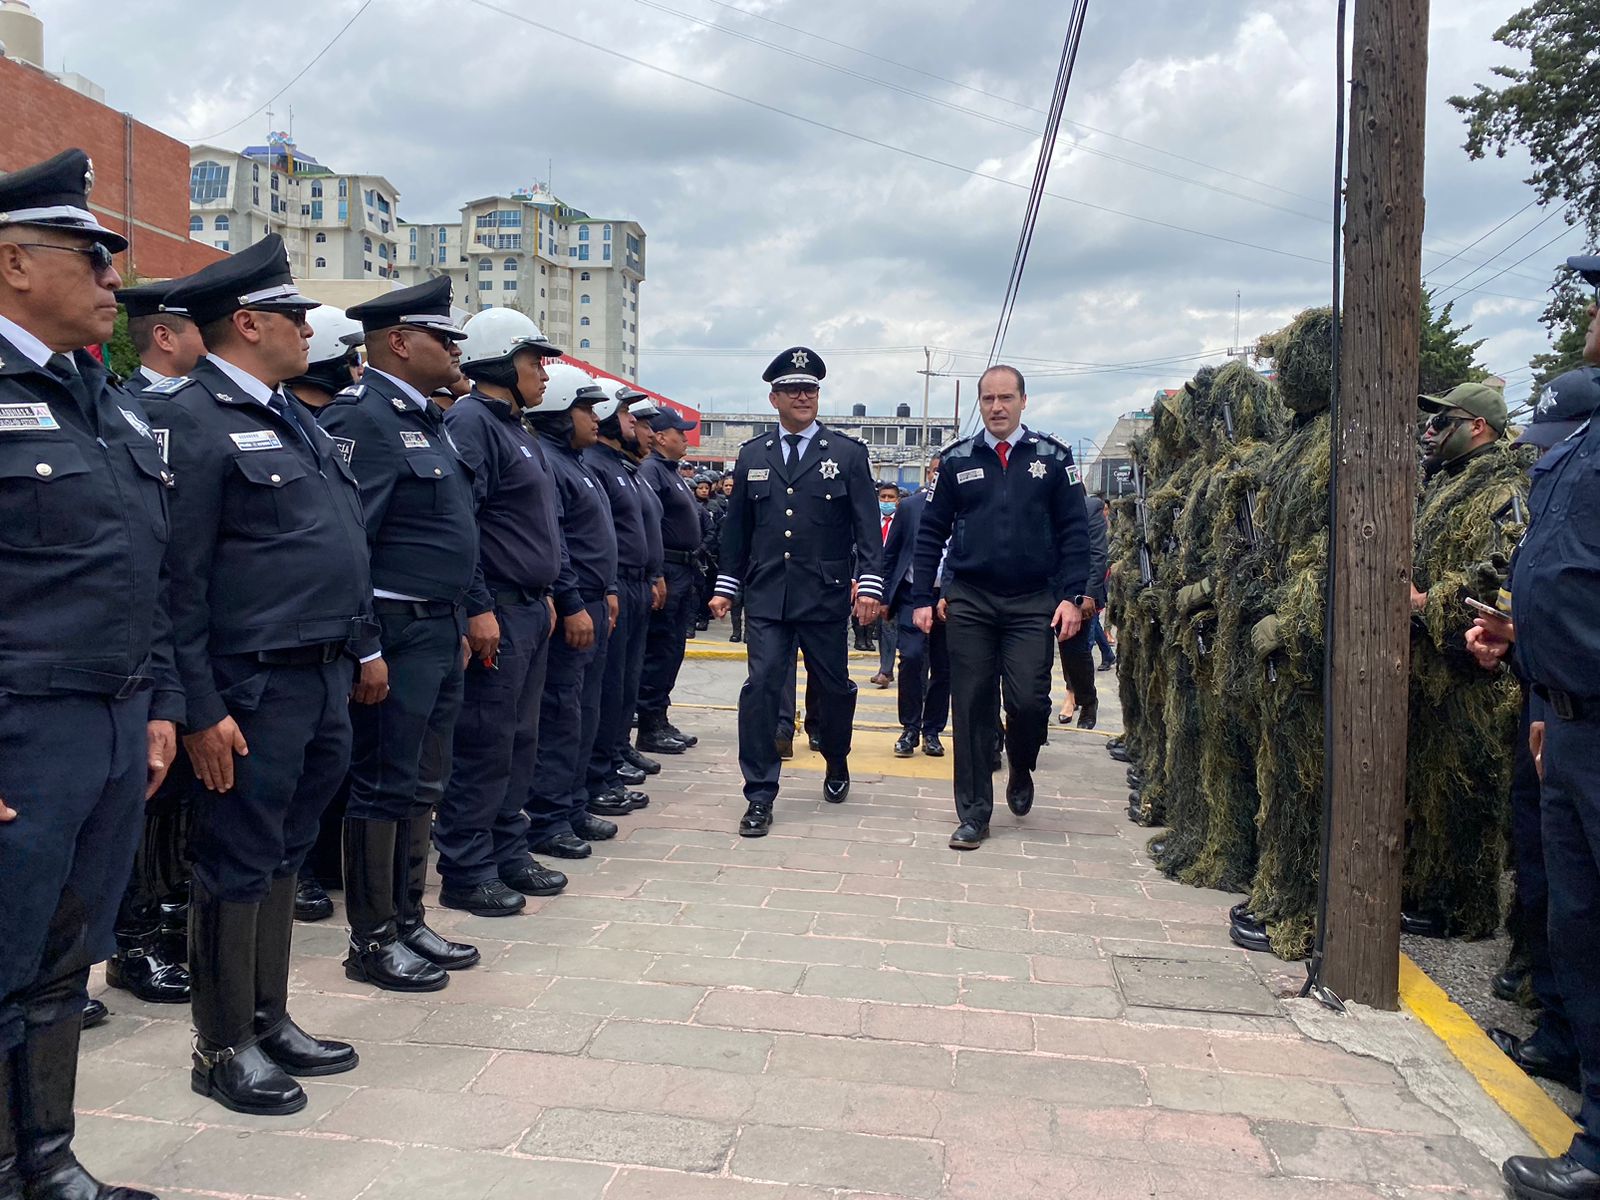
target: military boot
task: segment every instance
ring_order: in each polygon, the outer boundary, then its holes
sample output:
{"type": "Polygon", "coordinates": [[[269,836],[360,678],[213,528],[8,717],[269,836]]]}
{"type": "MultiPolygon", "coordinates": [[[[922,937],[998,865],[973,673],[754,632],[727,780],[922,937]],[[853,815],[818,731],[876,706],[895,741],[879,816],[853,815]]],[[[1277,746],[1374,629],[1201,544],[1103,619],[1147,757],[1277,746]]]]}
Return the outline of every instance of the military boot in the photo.
{"type": "Polygon", "coordinates": [[[298,1076],[320,1076],[340,1073],[354,1068],[358,1061],[354,1048],[343,1042],[316,1038],[299,1029],[287,1011],[289,973],[297,878],[286,877],[274,880],[267,900],[259,906],[256,934],[255,1001],[254,1032],[266,1054],[288,1074],[298,1076]]]}
{"type": "Polygon", "coordinates": [[[424,959],[445,970],[456,970],[476,965],[482,956],[475,946],[446,939],[426,925],[424,900],[431,835],[431,819],[426,812],[399,823],[396,844],[396,903],[397,927],[401,941],[424,959]]]}
{"type": "Polygon", "coordinates": [[[350,948],[344,963],[346,977],[388,990],[411,992],[437,991],[449,984],[446,972],[401,940],[398,927],[396,870],[398,831],[397,822],[346,817],[344,838],[346,911],[350,927],[350,948]]]}

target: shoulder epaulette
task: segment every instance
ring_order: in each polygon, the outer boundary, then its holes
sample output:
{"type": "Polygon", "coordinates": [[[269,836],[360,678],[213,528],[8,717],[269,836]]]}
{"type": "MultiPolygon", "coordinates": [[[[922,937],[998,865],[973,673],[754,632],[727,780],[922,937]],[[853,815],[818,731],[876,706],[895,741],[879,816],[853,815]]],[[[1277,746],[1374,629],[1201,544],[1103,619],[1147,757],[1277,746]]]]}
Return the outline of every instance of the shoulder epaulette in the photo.
{"type": "Polygon", "coordinates": [[[844,440],[856,444],[864,449],[868,446],[863,440],[855,436],[831,427],[826,427],[826,431],[829,435],[838,437],[844,440]]]}
{"type": "Polygon", "coordinates": [[[762,433],[755,435],[741,443],[741,446],[748,446],[767,438],[774,436],[768,433],[762,433]]]}
{"type": "Polygon", "coordinates": [[[336,393],[333,399],[332,403],[352,403],[361,399],[367,391],[366,384],[354,383],[336,393]]]}
{"type": "Polygon", "coordinates": [[[194,381],[189,376],[179,376],[166,378],[142,389],[142,394],[165,396],[172,395],[194,381]]]}
{"type": "Polygon", "coordinates": [[[1071,447],[1061,441],[1052,434],[1044,433],[1038,433],[1036,435],[1041,443],[1046,443],[1054,448],[1059,452],[1069,456],[1073,454],[1071,447]]]}
{"type": "Polygon", "coordinates": [[[936,452],[938,457],[942,459],[952,457],[964,457],[970,455],[974,444],[976,435],[959,438],[947,444],[936,452]]]}

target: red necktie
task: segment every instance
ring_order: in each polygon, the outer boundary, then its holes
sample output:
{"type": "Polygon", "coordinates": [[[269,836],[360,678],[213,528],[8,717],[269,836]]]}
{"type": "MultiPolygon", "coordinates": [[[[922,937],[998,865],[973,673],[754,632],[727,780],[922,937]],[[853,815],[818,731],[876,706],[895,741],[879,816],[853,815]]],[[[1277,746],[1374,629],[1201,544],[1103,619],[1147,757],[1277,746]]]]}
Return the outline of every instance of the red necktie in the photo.
{"type": "Polygon", "coordinates": [[[1000,442],[995,449],[1004,471],[1007,465],[1010,446],[1008,442],[1000,442]]]}

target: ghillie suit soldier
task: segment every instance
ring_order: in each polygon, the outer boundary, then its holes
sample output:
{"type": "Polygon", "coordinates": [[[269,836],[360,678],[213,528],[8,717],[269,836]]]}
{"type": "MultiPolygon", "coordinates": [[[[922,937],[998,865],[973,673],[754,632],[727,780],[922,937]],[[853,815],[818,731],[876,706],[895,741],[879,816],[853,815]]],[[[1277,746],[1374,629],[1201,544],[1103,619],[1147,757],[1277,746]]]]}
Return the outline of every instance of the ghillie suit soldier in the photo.
{"type": "MultiPolygon", "coordinates": [[[[1118,688],[1124,729],[1123,743],[1132,763],[1141,762],[1147,745],[1155,735],[1146,706],[1146,691],[1155,641],[1155,626],[1138,600],[1143,589],[1152,581],[1150,556],[1144,542],[1141,518],[1145,501],[1143,493],[1149,475],[1150,437],[1142,434],[1128,443],[1133,466],[1135,492],[1113,501],[1108,602],[1118,624],[1118,688]]],[[[1143,810],[1138,791],[1145,781],[1136,765],[1128,768],[1130,787],[1129,819],[1141,821],[1143,810]]]]}
{"type": "Polygon", "coordinates": [[[1528,476],[1534,452],[1512,446],[1504,436],[1507,420],[1503,394],[1482,383],[1464,383],[1442,397],[1421,397],[1419,404],[1431,416],[1423,437],[1426,478],[1415,533],[1409,741],[1407,769],[1407,837],[1402,918],[1408,933],[1478,937],[1492,935],[1500,921],[1499,879],[1505,864],[1506,799],[1518,716],[1518,687],[1507,672],[1485,673],[1470,658],[1463,640],[1474,614],[1463,602],[1468,596],[1493,606],[1507,572],[1510,556],[1526,525],[1528,476]]]}
{"type": "Polygon", "coordinates": [[[1292,415],[1287,433],[1261,468],[1257,511],[1257,545],[1243,556],[1234,574],[1245,582],[1240,619],[1249,629],[1256,665],[1253,683],[1258,695],[1255,781],[1259,797],[1256,876],[1249,900],[1234,910],[1230,934],[1238,945],[1295,960],[1308,954],[1314,929],[1320,857],[1323,759],[1323,623],[1328,544],[1332,363],[1332,312],[1326,307],[1303,311],[1287,328],[1262,340],[1262,353],[1276,361],[1279,396],[1292,415]]]}

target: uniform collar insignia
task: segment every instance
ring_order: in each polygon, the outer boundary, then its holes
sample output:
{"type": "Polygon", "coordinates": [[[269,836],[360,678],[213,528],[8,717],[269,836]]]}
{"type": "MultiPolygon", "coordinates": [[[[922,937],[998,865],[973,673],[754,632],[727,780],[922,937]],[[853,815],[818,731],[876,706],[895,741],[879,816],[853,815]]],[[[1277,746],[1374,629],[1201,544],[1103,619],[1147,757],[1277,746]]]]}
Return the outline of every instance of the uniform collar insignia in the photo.
{"type": "Polygon", "coordinates": [[[774,444],[774,440],[768,439],[765,443],[765,448],[771,448],[774,444]]]}
{"type": "Polygon", "coordinates": [[[839,465],[835,460],[827,459],[822,461],[819,467],[819,472],[824,479],[832,479],[838,477],[839,473],[839,465]]]}

